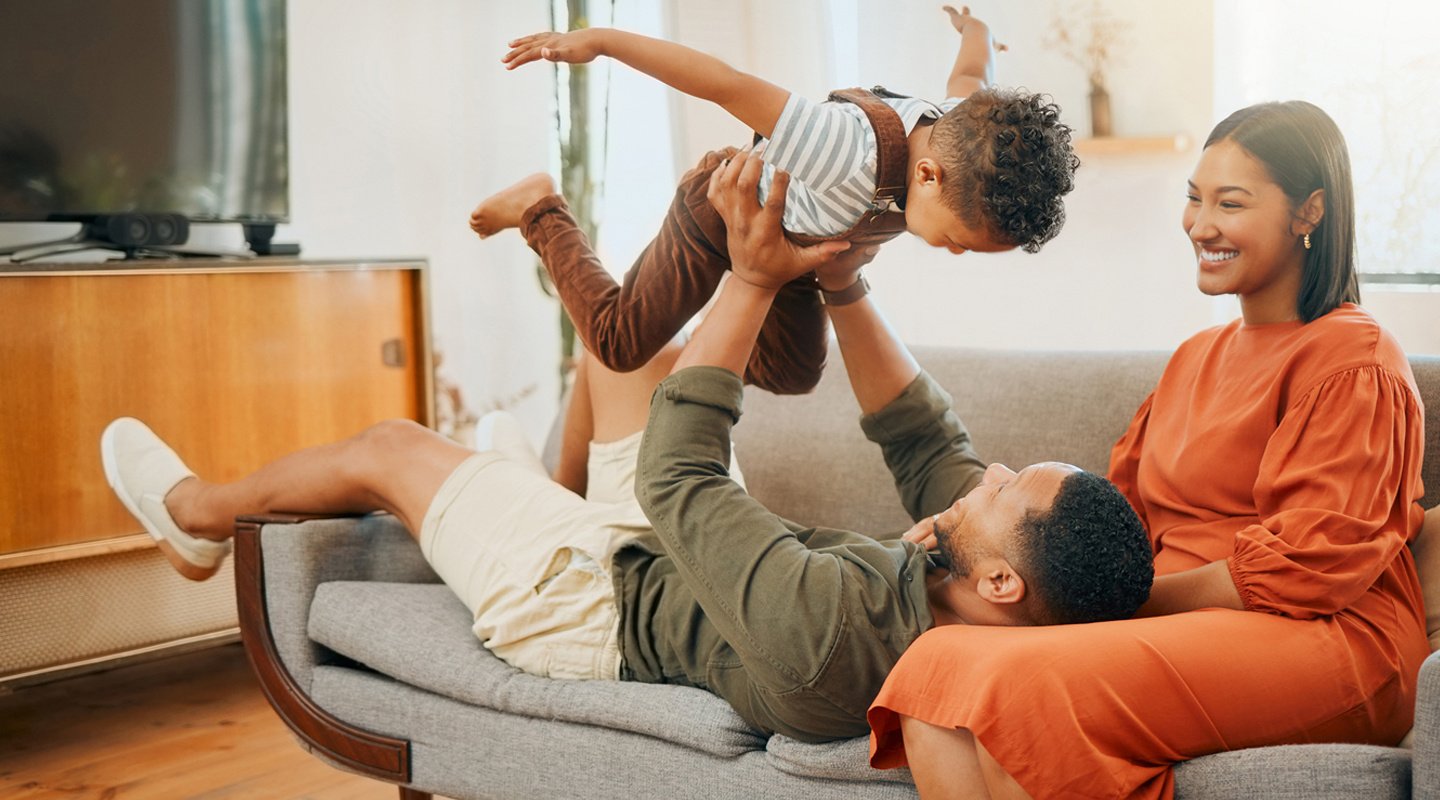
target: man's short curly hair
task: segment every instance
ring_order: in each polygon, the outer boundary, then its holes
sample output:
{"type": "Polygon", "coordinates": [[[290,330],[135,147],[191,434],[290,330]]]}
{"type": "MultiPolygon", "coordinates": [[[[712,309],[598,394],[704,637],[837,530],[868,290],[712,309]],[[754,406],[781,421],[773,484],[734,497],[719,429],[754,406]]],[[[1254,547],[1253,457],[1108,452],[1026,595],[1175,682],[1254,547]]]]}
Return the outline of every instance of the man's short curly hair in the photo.
{"type": "Polygon", "coordinates": [[[1042,95],[1007,89],[991,88],[977,91],[933,124],[930,142],[942,169],[942,200],[968,225],[982,227],[999,241],[1033,253],[1058,234],[1066,218],[1062,197],[1073,189],[1073,176],[1080,163],[1071,146],[1072,129],[1060,121],[1060,108],[1042,95]]]}
{"type": "Polygon", "coordinates": [[[1109,480],[1082,470],[1065,477],[1049,511],[1028,513],[1019,524],[1015,543],[1020,551],[1018,569],[1029,578],[1028,588],[1041,600],[1037,624],[1080,623],[1130,618],[1148,598],[1153,582],[1153,549],[1146,532],[1131,504],[1109,480]]]}

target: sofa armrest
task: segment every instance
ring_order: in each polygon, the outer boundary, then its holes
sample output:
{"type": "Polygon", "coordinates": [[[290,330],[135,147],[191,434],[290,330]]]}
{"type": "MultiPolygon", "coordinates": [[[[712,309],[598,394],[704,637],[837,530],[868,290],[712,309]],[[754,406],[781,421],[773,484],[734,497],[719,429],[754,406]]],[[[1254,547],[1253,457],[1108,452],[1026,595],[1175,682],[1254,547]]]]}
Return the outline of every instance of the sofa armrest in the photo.
{"type": "Polygon", "coordinates": [[[1418,800],[1440,800],[1440,650],[1429,656],[1423,663],[1419,674],[1416,709],[1413,733],[1412,778],[1412,796],[1418,800]]]}
{"type": "Polygon", "coordinates": [[[310,519],[294,516],[244,517],[237,519],[235,541],[235,572],[237,603],[242,639],[253,668],[271,706],[309,750],[351,770],[401,784],[410,782],[409,743],[359,729],[337,719],[314,703],[309,696],[313,672],[327,651],[310,641],[307,630],[310,607],[319,584],[337,580],[408,582],[438,582],[403,525],[386,514],[359,518],[310,519]]]}
{"type": "MultiPolygon", "coordinates": [[[[436,582],[440,581],[424,560],[416,543],[396,517],[379,514],[363,517],[308,519],[296,516],[241,517],[237,524],[237,548],[246,532],[242,526],[256,527],[264,565],[263,583],[268,626],[281,661],[301,689],[309,691],[313,667],[322,662],[327,652],[311,642],[307,630],[311,604],[318,585],[331,581],[436,582]]],[[[237,574],[241,557],[237,553],[237,574]]]]}

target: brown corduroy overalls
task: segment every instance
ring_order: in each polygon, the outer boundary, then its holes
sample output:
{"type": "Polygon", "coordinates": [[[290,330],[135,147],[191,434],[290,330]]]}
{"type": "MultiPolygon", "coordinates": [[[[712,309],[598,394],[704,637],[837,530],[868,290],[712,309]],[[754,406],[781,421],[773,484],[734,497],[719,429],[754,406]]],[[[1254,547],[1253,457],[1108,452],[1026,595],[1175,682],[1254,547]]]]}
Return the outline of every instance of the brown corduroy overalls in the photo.
{"type": "MultiPolygon", "coordinates": [[[[530,247],[540,256],[586,349],[613,371],[628,372],[646,364],[710,299],[730,265],[725,224],[706,197],[712,171],[736,149],[709,152],[682,179],[661,230],[618,285],[605,269],[558,194],[545,197],[523,212],[520,229],[530,247]]],[[[826,362],[828,323],[812,273],[789,282],[780,290],[764,322],[744,376],[746,382],[778,394],[803,394],[815,388],[826,362]]],[[[877,188],[869,211],[848,231],[828,238],[786,233],[794,241],[806,245],[828,240],[847,240],[858,246],[887,242],[905,229],[904,213],[893,209],[904,200],[908,167],[908,142],[900,116],[875,93],[861,88],[834,91],[829,99],[854,103],[865,113],[877,136],[877,188]]]]}

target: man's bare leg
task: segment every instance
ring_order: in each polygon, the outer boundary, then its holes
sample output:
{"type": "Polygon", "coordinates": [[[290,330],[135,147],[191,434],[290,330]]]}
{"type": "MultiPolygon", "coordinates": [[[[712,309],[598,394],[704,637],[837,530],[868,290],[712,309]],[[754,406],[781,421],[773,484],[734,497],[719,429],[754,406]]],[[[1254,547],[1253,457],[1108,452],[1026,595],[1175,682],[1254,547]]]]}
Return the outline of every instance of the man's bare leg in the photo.
{"type": "Polygon", "coordinates": [[[165,505],[181,529],[197,537],[221,541],[232,537],[235,516],[268,512],[325,513],[363,513],[382,510],[395,514],[417,538],[426,511],[444,481],[473,452],[416,423],[406,420],[389,420],[376,425],[348,439],[291,453],[232,483],[211,483],[195,477],[181,482],[165,496],[165,505]]]}
{"type": "Polygon", "coordinates": [[[638,370],[623,373],[610,370],[597,360],[587,355],[591,361],[589,377],[593,422],[592,440],[601,443],[618,441],[644,429],[648,421],[652,396],[656,387],[670,372],[683,347],[683,341],[678,338],[670,341],[649,361],[638,370]]]}
{"type": "Polygon", "coordinates": [[[594,429],[592,403],[588,377],[591,368],[598,363],[583,349],[576,360],[570,394],[561,431],[561,441],[557,462],[551,476],[553,480],[581,497],[586,496],[588,477],[588,455],[594,429]]]}
{"type": "Polygon", "coordinates": [[[156,433],[136,419],[120,418],[108,425],[100,441],[104,472],[117,497],[145,528],[177,571],[191,580],[204,580],[214,575],[230,552],[234,518],[240,515],[273,512],[294,512],[324,514],[387,511],[393,513],[417,536],[426,511],[444,481],[472,452],[409,420],[386,421],[344,441],[303,450],[282,458],[235,482],[214,484],[195,477],[181,459],[156,433]]]}
{"type": "Polygon", "coordinates": [[[588,353],[583,351],[577,363],[575,380],[564,423],[559,461],[552,475],[554,480],[582,496],[587,493],[589,444],[618,441],[644,429],[648,420],[650,400],[656,386],[668,373],[683,347],[679,338],[665,345],[646,365],[637,370],[623,373],[611,370],[588,353]]]}

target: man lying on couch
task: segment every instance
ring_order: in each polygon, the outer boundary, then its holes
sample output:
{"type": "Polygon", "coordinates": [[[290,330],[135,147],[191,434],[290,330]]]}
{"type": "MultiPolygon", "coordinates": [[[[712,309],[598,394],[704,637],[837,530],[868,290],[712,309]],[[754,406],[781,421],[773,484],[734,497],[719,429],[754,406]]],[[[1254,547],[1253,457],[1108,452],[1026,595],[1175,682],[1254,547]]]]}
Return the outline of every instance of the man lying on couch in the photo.
{"type": "Polygon", "coordinates": [[[710,196],[727,220],[734,271],[712,311],[655,391],[635,470],[634,494],[621,503],[581,499],[529,465],[492,451],[475,453],[407,420],[382,423],[352,438],[291,454],[236,482],[221,484],[198,480],[156,435],[136,419],[116,419],[102,437],[102,458],[110,484],[182,573],[195,580],[213,575],[229,551],[234,516],[278,510],[329,513],[384,510],[396,515],[417,538],[428,562],[474,613],[476,634],[489,649],[519,669],[550,677],[684,683],[712,690],[758,728],[812,742],[864,734],[866,708],[902,651],[924,631],[938,624],[1056,624],[1128,617],[1147,599],[1152,577],[1149,540],[1127,501],[1105,479],[1064,464],[1036,464],[1016,473],[980,462],[943,392],[918,367],[865,299],[831,311],[869,436],[880,444],[907,507],[919,523],[901,540],[879,541],[855,532],[802,527],[780,519],[753,500],[728,475],[730,428],[741,413],[741,372],[778,287],[828,261],[837,246],[796,249],[780,233],[784,180],[763,209],[754,198],[759,165],[741,157],[714,176],[710,196]],[[935,542],[949,570],[933,565],[922,542],[935,542]]]}

